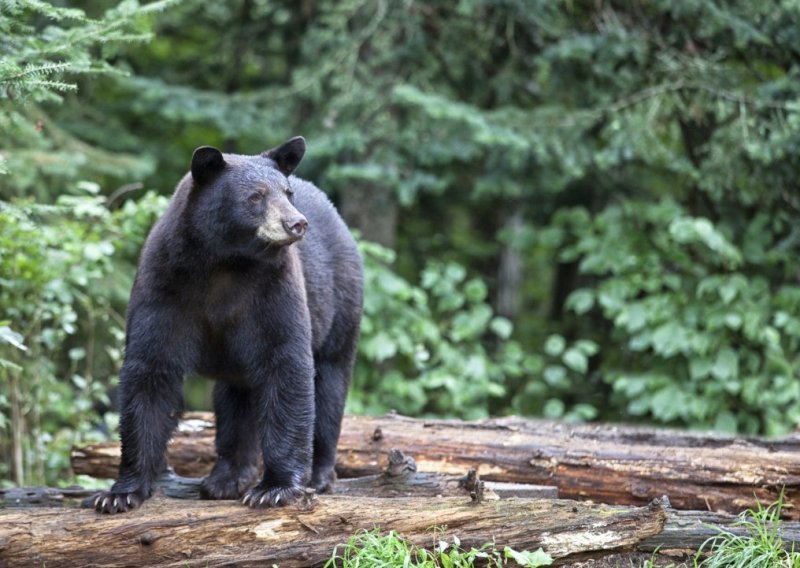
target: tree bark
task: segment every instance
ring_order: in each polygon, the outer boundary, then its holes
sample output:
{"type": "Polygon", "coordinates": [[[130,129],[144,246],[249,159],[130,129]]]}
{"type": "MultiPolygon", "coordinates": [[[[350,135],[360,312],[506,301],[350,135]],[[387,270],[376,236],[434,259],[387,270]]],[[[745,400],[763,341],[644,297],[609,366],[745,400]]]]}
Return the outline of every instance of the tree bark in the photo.
{"type": "Polygon", "coordinates": [[[503,225],[504,229],[514,236],[502,244],[497,271],[497,286],[495,300],[495,310],[497,314],[505,317],[512,321],[516,321],[519,310],[522,284],[523,280],[523,266],[522,257],[515,241],[519,236],[523,228],[524,217],[521,209],[517,209],[508,216],[503,225]]]}
{"type": "MultiPolygon", "coordinates": [[[[345,496],[324,496],[293,507],[256,511],[231,501],[176,501],[158,495],[134,511],[109,517],[93,511],[51,507],[43,509],[0,509],[0,566],[96,567],[147,566],[213,567],[218,566],[321,566],[330,558],[336,545],[346,542],[357,531],[379,528],[384,534],[391,530],[420,547],[431,548],[436,542],[457,536],[465,549],[494,541],[501,551],[507,545],[518,551],[542,548],[560,564],[587,566],[628,565],[629,559],[646,560],[657,552],[675,562],[679,557],[690,558],[708,538],[718,535],[721,527],[735,534],[744,534],[743,529],[733,526],[736,517],[713,513],[674,511],[656,500],[643,508],[588,504],[565,500],[509,499],[473,503],[464,497],[432,498],[395,498],[387,508],[385,499],[345,496]]],[[[784,521],[780,533],[787,548],[800,544],[800,523],[784,521]]]]}
{"type": "Polygon", "coordinates": [[[354,182],[346,191],[342,192],[339,205],[339,209],[348,226],[359,230],[362,237],[366,240],[378,243],[393,250],[396,242],[399,210],[396,198],[391,190],[383,187],[354,182]]]}
{"type": "Polygon", "coordinates": [[[422,547],[456,535],[466,547],[482,545],[494,539],[502,547],[508,545],[517,550],[533,550],[542,547],[555,558],[563,559],[582,554],[631,549],[643,540],[661,533],[667,515],[662,507],[625,508],[582,504],[568,501],[515,499],[488,501],[476,505],[463,498],[422,499],[397,497],[388,508],[385,500],[362,497],[321,497],[309,506],[257,511],[231,502],[174,501],[156,497],[141,508],[125,514],[106,516],[90,511],[59,508],[0,511],[0,565],[7,566],[153,566],[210,567],[227,565],[248,566],[319,566],[329,559],[336,545],[347,541],[354,532],[380,527],[382,531],[396,530],[402,537],[422,547]],[[433,527],[444,529],[441,533],[433,532],[433,527]]]}
{"type": "MultiPolygon", "coordinates": [[[[346,417],[340,439],[337,472],[341,478],[380,474],[389,450],[397,447],[416,460],[418,471],[461,476],[470,468],[476,468],[484,480],[557,486],[560,497],[592,499],[603,503],[642,504],[666,494],[675,508],[683,509],[738,512],[754,506],[757,500],[766,503],[774,501],[784,487],[785,516],[796,520],[800,514],[800,438],[794,436],[773,439],[745,438],[638,427],[564,423],[506,418],[474,422],[419,420],[393,415],[382,417],[346,417]]],[[[210,415],[193,414],[170,443],[169,461],[181,475],[200,476],[208,472],[213,461],[213,423],[210,415]]],[[[103,477],[115,477],[120,450],[116,444],[102,444],[74,450],[73,463],[74,472],[103,477]]]]}
{"type": "Polygon", "coordinates": [[[24,484],[25,474],[24,469],[23,448],[24,430],[25,424],[22,413],[20,400],[19,383],[16,373],[10,372],[10,395],[11,417],[12,445],[12,474],[15,482],[19,485],[24,484]]]}
{"type": "MultiPolygon", "coordinates": [[[[464,471],[462,476],[453,476],[418,471],[413,459],[395,449],[388,452],[388,460],[384,460],[385,468],[381,473],[353,478],[339,479],[335,485],[335,495],[381,498],[412,497],[445,497],[470,495],[476,482],[482,482],[486,498],[493,499],[514,497],[535,498],[558,498],[558,489],[552,486],[497,482],[485,482],[478,477],[476,470],[464,471]]],[[[96,492],[80,488],[58,489],[43,487],[0,489],[0,506],[4,502],[13,506],[44,506],[60,503],[70,503],[89,496],[96,492]]],[[[182,499],[200,499],[202,477],[184,477],[177,474],[172,469],[164,472],[156,482],[156,487],[167,496],[182,499]]]]}

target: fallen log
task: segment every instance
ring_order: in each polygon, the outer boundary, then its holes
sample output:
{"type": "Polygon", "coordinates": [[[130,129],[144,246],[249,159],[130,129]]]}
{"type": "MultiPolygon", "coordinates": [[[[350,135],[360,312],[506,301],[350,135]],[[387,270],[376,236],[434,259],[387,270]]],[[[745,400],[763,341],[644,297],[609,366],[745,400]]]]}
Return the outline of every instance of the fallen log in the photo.
{"type": "MultiPolygon", "coordinates": [[[[666,494],[674,507],[681,509],[738,512],[754,506],[756,502],[770,503],[784,490],[785,516],[794,519],[800,518],[800,438],[795,436],[778,439],[750,438],[616,425],[572,424],[514,418],[504,418],[473,422],[413,419],[395,415],[380,417],[346,417],[340,439],[337,472],[341,478],[379,474],[390,448],[399,448],[414,458],[420,471],[458,476],[470,468],[477,468],[483,480],[556,486],[562,497],[589,499],[612,504],[642,504],[666,494]]],[[[209,414],[196,413],[188,415],[169,447],[169,461],[181,475],[199,476],[208,472],[213,462],[213,417],[209,414]]],[[[74,450],[72,462],[75,472],[101,477],[115,477],[120,448],[115,444],[100,444],[74,450]]]]}
{"type": "MultiPolygon", "coordinates": [[[[691,555],[701,547],[708,539],[719,536],[723,528],[726,532],[743,537],[753,537],[746,528],[736,525],[741,519],[741,515],[735,516],[724,513],[716,513],[701,511],[680,511],[667,507],[667,519],[661,532],[645,539],[637,544],[637,550],[644,552],[662,552],[672,556],[691,555]]],[[[780,521],[779,533],[784,542],[785,549],[790,550],[800,548],[800,523],[793,521],[780,521]]],[[[753,519],[748,515],[748,521],[753,519]]],[[[704,550],[709,551],[707,546],[704,550]]]]}
{"type": "MultiPolygon", "coordinates": [[[[727,514],[675,511],[657,500],[642,508],[591,504],[568,500],[506,499],[474,503],[465,498],[395,498],[388,507],[385,499],[345,496],[323,496],[294,507],[255,511],[231,501],[183,501],[157,496],[133,512],[112,516],[97,514],[94,510],[62,508],[28,509],[0,509],[0,566],[97,567],[143,566],[173,567],[258,566],[321,566],[330,558],[336,545],[346,542],[356,531],[378,528],[384,533],[394,530],[417,546],[431,548],[437,542],[458,537],[464,549],[494,541],[499,549],[509,546],[519,551],[542,548],[560,564],[587,566],[626,566],[634,559],[641,561],[659,553],[659,558],[688,559],[685,565],[691,565],[691,557],[708,538],[718,535],[721,527],[735,534],[744,534],[744,530],[731,525],[738,519],[727,514]]],[[[800,522],[783,521],[781,535],[787,548],[800,546],[800,522]]]]}
{"type": "MultiPolygon", "coordinates": [[[[513,497],[540,498],[558,498],[556,487],[482,481],[474,469],[459,477],[447,476],[435,473],[419,472],[413,459],[394,449],[389,454],[385,470],[379,474],[339,480],[336,485],[336,495],[382,498],[411,497],[439,497],[475,495],[476,500],[484,498],[493,499],[513,497]]],[[[97,491],[74,486],[61,489],[45,487],[0,488],[0,506],[21,506],[30,507],[60,505],[74,506],[81,501],[87,502],[97,491]]],[[[155,484],[155,489],[166,496],[181,499],[201,499],[201,486],[203,478],[183,477],[169,469],[164,471],[155,484]]]]}
{"type": "Polygon", "coordinates": [[[0,565],[5,566],[165,566],[268,566],[276,563],[283,567],[323,565],[337,544],[346,542],[356,530],[379,527],[384,531],[393,530],[420,547],[457,536],[466,548],[496,541],[501,548],[507,545],[519,550],[534,550],[540,547],[557,559],[633,549],[640,542],[661,532],[667,515],[660,505],[632,508],[582,504],[573,501],[512,499],[488,501],[476,505],[463,498],[422,499],[396,497],[388,508],[384,499],[327,496],[318,498],[312,506],[271,510],[252,510],[231,502],[178,501],[156,497],[139,509],[123,515],[105,516],[92,511],[60,508],[0,510],[0,565]]]}
{"type": "MultiPolygon", "coordinates": [[[[184,414],[168,446],[168,455],[170,466],[180,475],[190,477],[202,477],[209,473],[215,461],[214,447],[215,425],[213,413],[191,412],[184,414]]],[[[74,473],[87,475],[98,478],[116,479],[121,453],[119,442],[108,442],[73,448],[71,455],[71,465],[74,473]]]]}

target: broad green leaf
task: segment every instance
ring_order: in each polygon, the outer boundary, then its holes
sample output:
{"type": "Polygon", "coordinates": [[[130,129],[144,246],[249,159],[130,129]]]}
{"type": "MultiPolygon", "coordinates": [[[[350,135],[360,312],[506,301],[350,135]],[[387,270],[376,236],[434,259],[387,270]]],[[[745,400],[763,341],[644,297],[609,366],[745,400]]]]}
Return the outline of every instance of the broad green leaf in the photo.
{"type": "Polygon", "coordinates": [[[561,418],[564,414],[565,410],[565,405],[561,400],[552,398],[546,401],[543,409],[543,413],[546,418],[555,419],[561,418]]]}
{"type": "Polygon", "coordinates": [[[565,351],[562,357],[562,359],[565,365],[575,371],[582,374],[586,373],[588,366],[588,360],[586,355],[581,351],[575,348],[570,348],[565,351]]]}
{"type": "Polygon", "coordinates": [[[397,352],[397,344],[386,332],[378,332],[377,334],[363,342],[362,349],[371,359],[377,362],[381,362],[394,356],[397,352]]]}
{"type": "Polygon", "coordinates": [[[526,551],[518,552],[509,547],[505,547],[504,552],[506,558],[514,560],[518,565],[526,567],[533,568],[552,565],[554,560],[551,556],[544,552],[542,548],[540,548],[532,552],[526,551]]]}
{"type": "Polygon", "coordinates": [[[737,422],[735,416],[730,412],[724,411],[718,414],[714,422],[714,429],[719,431],[733,434],[737,432],[737,422]]]}
{"type": "Polygon", "coordinates": [[[693,379],[699,379],[707,376],[711,371],[713,365],[711,360],[701,357],[693,357],[689,362],[690,377],[693,379]]]}
{"type": "Polygon", "coordinates": [[[545,343],[544,349],[546,353],[552,357],[556,357],[560,355],[564,350],[566,345],[566,340],[560,335],[555,334],[548,337],[545,343]]]}
{"type": "Polygon", "coordinates": [[[513,325],[511,321],[504,317],[496,316],[490,321],[490,328],[495,335],[502,339],[508,339],[511,335],[513,331],[513,325]]]}
{"type": "Polygon", "coordinates": [[[711,372],[713,376],[721,380],[726,380],[736,378],[738,375],[738,358],[736,353],[731,347],[725,347],[719,351],[713,365],[711,372]]]}
{"type": "Polygon", "coordinates": [[[548,365],[544,370],[543,374],[546,382],[553,387],[566,386],[568,383],[566,379],[566,369],[559,365],[548,365]]]}
{"type": "Polygon", "coordinates": [[[566,308],[575,312],[576,314],[581,315],[589,311],[594,306],[594,291],[584,288],[582,289],[578,289],[572,292],[567,299],[565,304],[566,308]]]}

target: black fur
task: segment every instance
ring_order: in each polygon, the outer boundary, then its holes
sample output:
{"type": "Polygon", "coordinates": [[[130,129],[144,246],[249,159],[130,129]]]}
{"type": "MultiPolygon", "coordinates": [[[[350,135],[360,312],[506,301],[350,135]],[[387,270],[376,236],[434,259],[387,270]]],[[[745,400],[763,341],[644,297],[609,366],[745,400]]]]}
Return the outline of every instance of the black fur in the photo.
{"type": "Polygon", "coordinates": [[[285,505],[300,495],[307,484],[319,491],[327,491],[335,479],[333,468],[343,409],[356,350],[362,306],[362,264],[355,243],[341,218],[321,191],[307,181],[288,176],[306,151],[304,139],[296,138],[275,149],[253,157],[225,154],[207,147],[196,150],[190,172],[180,181],[168,210],[155,225],[143,249],[127,315],[126,355],[120,379],[122,457],[118,482],[95,497],[96,510],[112,514],[134,508],[151,495],[153,482],[165,466],[165,447],[182,413],[182,379],[191,372],[219,380],[214,389],[214,406],[217,418],[217,463],[203,484],[203,492],[210,498],[238,498],[258,479],[257,460],[261,452],[265,470],[259,483],[245,494],[245,502],[254,507],[285,505]]]}

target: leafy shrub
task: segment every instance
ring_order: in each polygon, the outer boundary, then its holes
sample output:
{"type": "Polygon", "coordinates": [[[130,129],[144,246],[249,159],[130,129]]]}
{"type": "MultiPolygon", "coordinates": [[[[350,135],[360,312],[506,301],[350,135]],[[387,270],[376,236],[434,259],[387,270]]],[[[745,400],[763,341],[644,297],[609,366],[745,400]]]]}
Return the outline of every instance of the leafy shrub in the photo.
{"type": "Polygon", "coordinates": [[[360,241],[365,263],[365,295],[362,334],[348,411],[380,413],[393,409],[408,415],[430,414],[471,418],[486,416],[493,400],[506,396],[506,377],[520,375],[531,361],[527,360],[518,344],[508,340],[513,327],[507,319],[496,316],[487,301],[487,287],[479,278],[468,278],[466,269],[456,263],[431,261],[422,272],[419,285],[412,284],[390,269],[395,257],[393,252],[377,244],[360,241]]]}
{"type": "Polygon", "coordinates": [[[601,324],[595,333],[583,326],[583,334],[601,344],[598,371],[613,389],[612,402],[629,414],[665,423],[730,431],[783,433],[800,423],[800,285],[780,272],[792,259],[767,239],[779,239],[789,220],[771,219],[774,234],[764,230],[765,218],[756,215],[737,232],[729,225],[712,223],[708,218],[690,216],[681,205],[667,199],[651,204],[628,202],[612,205],[592,218],[583,208],[563,212],[559,221],[573,241],[561,249],[561,260],[576,262],[588,285],[572,292],[565,305],[584,322],[593,314],[600,317],[601,324]]]}
{"type": "Polygon", "coordinates": [[[598,352],[598,344],[591,340],[582,339],[569,343],[562,335],[552,334],[546,338],[542,351],[531,349],[532,353],[525,356],[528,372],[522,376],[522,385],[511,400],[512,410],[523,415],[542,415],[547,418],[574,421],[584,421],[593,419],[598,416],[598,407],[602,405],[592,396],[594,389],[589,385],[597,379],[589,373],[589,359],[598,352]]]}
{"type": "MultiPolygon", "coordinates": [[[[11,445],[0,450],[14,456],[17,482],[53,483],[68,466],[68,452],[73,443],[101,436],[97,428],[102,408],[109,408],[108,393],[121,361],[124,323],[123,312],[133,274],[131,258],[122,253],[130,247],[140,248],[145,232],[167,200],[152,193],[111,213],[94,185],[82,183],[82,194],[60,196],[55,206],[0,202],[0,329],[5,329],[0,347],[0,428],[11,445]],[[116,297],[115,290],[126,290],[121,298],[116,297]]],[[[0,479],[9,476],[11,460],[0,461],[0,479]]]]}

